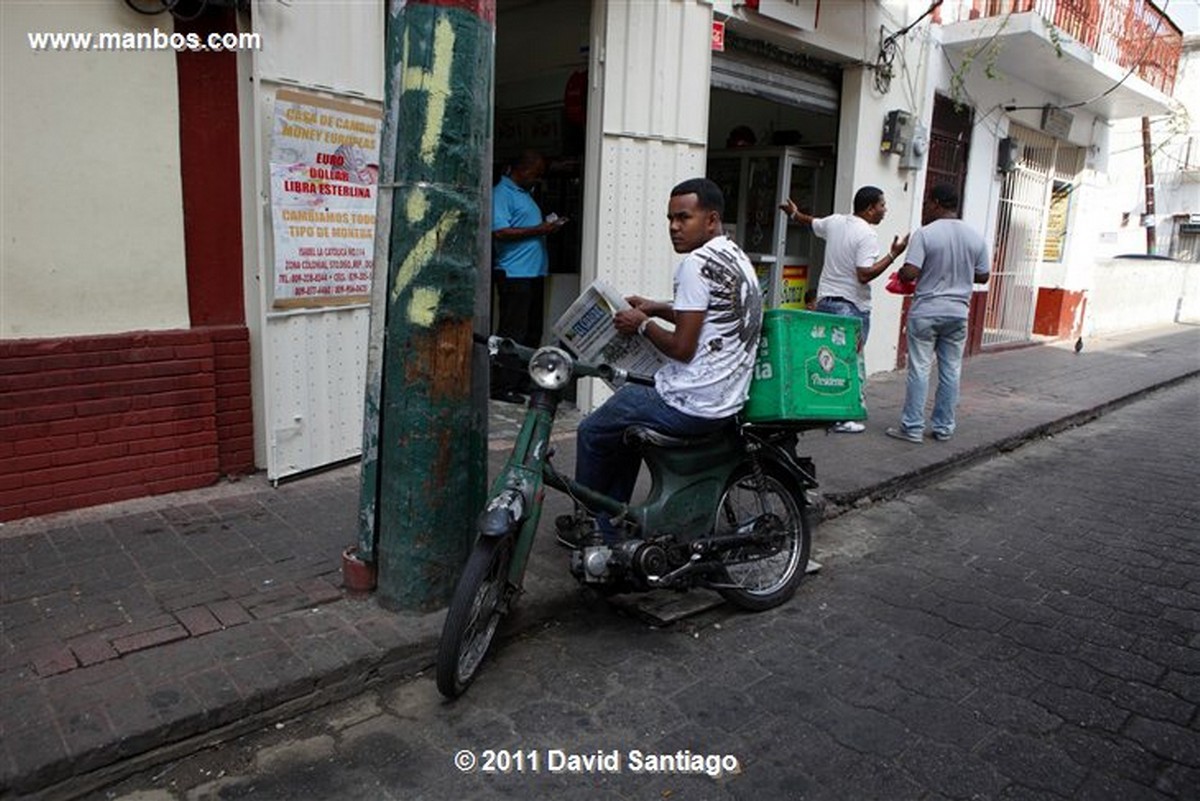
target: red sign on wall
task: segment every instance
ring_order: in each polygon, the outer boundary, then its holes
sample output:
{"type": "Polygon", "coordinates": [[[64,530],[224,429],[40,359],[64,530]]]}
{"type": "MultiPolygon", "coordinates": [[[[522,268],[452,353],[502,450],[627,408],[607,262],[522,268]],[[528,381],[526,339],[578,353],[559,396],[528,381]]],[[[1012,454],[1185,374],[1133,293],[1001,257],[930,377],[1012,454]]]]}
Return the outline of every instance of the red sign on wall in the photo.
{"type": "Polygon", "coordinates": [[[713,21],[712,26],[712,33],[711,50],[718,52],[723,52],[725,48],[725,23],[722,21],[713,21]]]}

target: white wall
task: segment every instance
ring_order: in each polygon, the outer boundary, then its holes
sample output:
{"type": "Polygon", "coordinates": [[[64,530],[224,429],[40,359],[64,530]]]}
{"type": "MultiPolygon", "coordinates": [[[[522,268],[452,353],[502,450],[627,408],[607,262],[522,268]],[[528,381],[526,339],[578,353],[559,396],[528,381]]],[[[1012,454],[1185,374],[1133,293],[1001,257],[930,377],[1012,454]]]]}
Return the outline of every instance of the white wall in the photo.
{"type": "Polygon", "coordinates": [[[1174,322],[1200,323],[1200,264],[1157,259],[1122,258],[1097,261],[1095,273],[1095,283],[1088,296],[1084,335],[1094,335],[1163,325],[1174,322]]]}
{"type": "Polygon", "coordinates": [[[171,15],[141,16],[119,2],[60,1],[52,3],[0,3],[0,215],[0,337],[21,338],[98,334],[188,326],[180,172],[175,51],[33,51],[26,35],[31,32],[111,32],[173,30],[171,15]]]}
{"type": "Polygon", "coordinates": [[[681,180],[704,175],[709,91],[711,9],[697,0],[630,4],[613,0],[599,0],[594,5],[591,52],[588,145],[585,170],[584,226],[581,279],[585,284],[599,277],[625,292],[670,298],[675,257],[670,245],[666,215],[669,190],[681,180]]]}
{"type": "MultiPolygon", "coordinates": [[[[903,236],[918,225],[921,192],[923,187],[923,171],[900,170],[898,156],[881,152],[880,147],[883,120],[890,109],[902,107],[899,99],[890,94],[881,96],[874,92],[871,71],[856,67],[844,70],[841,122],[838,149],[835,208],[838,213],[852,213],[854,192],[866,184],[883,189],[888,211],[885,218],[877,227],[881,255],[887,251],[895,236],[903,236]]],[[[864,352],[867,373],[893,370],[896,366],[902,298],[887,292],[884,287],[889,270],[872,284],[871,330],[864,352]]]]}

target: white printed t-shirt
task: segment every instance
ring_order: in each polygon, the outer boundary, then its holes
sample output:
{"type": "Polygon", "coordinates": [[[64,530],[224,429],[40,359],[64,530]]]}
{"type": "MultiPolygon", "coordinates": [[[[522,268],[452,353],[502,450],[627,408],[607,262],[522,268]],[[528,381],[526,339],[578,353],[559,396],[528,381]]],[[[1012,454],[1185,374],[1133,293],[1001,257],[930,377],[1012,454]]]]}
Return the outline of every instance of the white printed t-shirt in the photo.
{"type": "Polygon", "coordinates": [[[879,258],[879,244],[875,228],[857,215],[836,214],[812,220],[812,228],[815,234],[826,241],[824,263],[818,286],[818,300],[827,297],[840,297],[853,303],[862,311],[869,311],[871,304],[871,287],[859,281],[856,274],[856,268],[871,268],[879,258]]]}
{"type": "Polygon", "coordinates": [[[695,417],[718,419],[737,414],[747,397],[762,324],[762,296],[754,269],[741,249],[726,236],[717,236],[686,256],[675,269],[673,306],[674,311],[706,311],[696,351],[691,363],[669,360],[655,375],[657,392],[669,406],[695,417]]]}

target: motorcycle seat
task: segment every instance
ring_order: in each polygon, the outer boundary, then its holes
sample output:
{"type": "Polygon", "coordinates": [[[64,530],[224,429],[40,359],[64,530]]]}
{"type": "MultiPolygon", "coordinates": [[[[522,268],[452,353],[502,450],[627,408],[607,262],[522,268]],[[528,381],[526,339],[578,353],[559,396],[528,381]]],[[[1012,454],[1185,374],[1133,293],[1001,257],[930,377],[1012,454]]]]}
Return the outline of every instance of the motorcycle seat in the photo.
{"type": "Polygon", "coordinates": [[[725,439],[728,435],[727,429],[720,429],[712,433],[698,437],[675,437],[644,426],[631,426],[624,431],[624,439],[627,444],[642,445],[648,445],[661,448],[674,449],[705,446],[715,444],[725,439]]]}

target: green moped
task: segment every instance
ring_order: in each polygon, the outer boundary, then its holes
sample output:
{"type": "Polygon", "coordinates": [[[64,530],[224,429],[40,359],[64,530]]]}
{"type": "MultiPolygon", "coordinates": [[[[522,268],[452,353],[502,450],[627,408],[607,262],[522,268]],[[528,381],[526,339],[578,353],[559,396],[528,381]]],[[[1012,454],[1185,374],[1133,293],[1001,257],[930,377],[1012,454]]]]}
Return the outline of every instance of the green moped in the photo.
{"type": "Polygon", "coordinates": [[[579,525],[589,525],[593,514],[610,517],[619,535],[615,543],[590,526],[570,553],[570,569],[581,583],[604,594],[698,587],[713,588],[734,606],[753,611],[769,609],[790,600],[805,573],[810,549],[809,504],[806,491],[817,487],[812,461],[796,456],[797,427],[737,423],[704,438],[682,439],[637,426],[626,431],[626,440],[638,447],[649,470],[650,489],[643,501],[627,505],[583,486],[556,471],[551,461],[550,436],[564,387],[583,377],[600,377],[612,385],[653,382],[606,365],[581,362],[557,347],[527,348],[494,336],[485,340],[492,360],[526,363],[534,386],[520,433],[478,519],[475,544],[457,584],[440,639],[436,672],[438,690],[450,699],[461,695],[476,677],[499,624],[519,596],[527,562],[538,528],[546,486],[567,493],[582,511],[579,525]]]}

